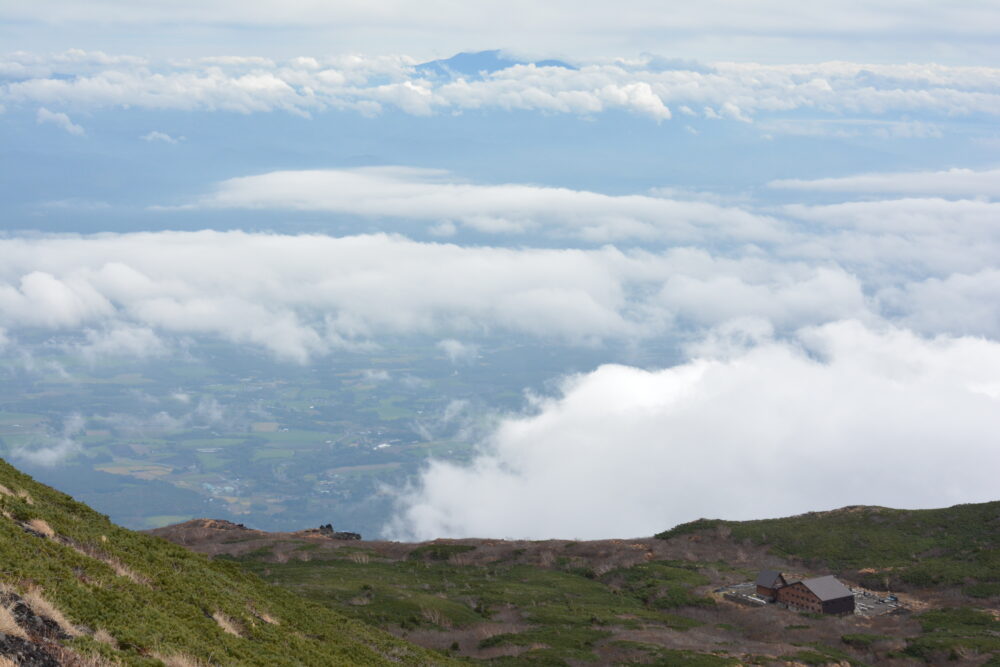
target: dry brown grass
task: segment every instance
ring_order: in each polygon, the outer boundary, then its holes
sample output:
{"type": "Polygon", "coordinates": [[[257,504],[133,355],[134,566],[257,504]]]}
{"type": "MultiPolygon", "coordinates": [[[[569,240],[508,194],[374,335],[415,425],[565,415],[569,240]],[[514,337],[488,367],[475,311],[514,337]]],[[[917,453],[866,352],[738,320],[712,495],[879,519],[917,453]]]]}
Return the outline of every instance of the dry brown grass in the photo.
{"type": "Polygon", "coordinates": [[[474,556],[468,553],[457,553],[459,554],[454,554],[449,557],[448,562],[453,565],[462,566],[469,566],[474,564],[475,560],[474,556]]]}
{"type": "Polygon", "coordinates": [[[370,561],[370,555],[366,552],[353,552],[348,555],[348,559],[353,562],[359,564],[368,564],[370,561]]]}
{"type": "Polygon", "coordinates": [[[243,630],[240,624],[234,619],[219,611],[217,611],[212,614],[212,618],[216,621],[219,626],[224,632],[237,636],[243,636],[243,630]]]}
{"type": "Polygon", "coordinates": [[[123,667],[123,663],[118,660],[106,658],[103,656],[95,654],[91,655],[79,653],[68,647],[58,644],[51,644],[46,648],[60,664],[66,667],[123,667]]]}
{"type": "Polygon", "coordinates": [[[27,526],[33,531],[51,539],[56,537],[56,533],[45,520],[38,518],[27,521],[27,526]]]}
{"type": "Polygon", "coordinates": [[[268,624],[273,625],[281,625],[280,621],[266,612],[259,611],[251,605],[248,609],[251,615],[268,624]]]}
{"type": "Polygon", "coordinates": [[[421,616],[432,624],[442,627],[451,627],[451,622],[440,610],[428,607],[421,607],[421,616]]]}
{"type": "Polygon", "coordinates": [[[41,589],[37,588],[30,588],[22,597],[31,609],[38,615],[49,619],[56,623],[62,631],[71,636],[76,637],[82,634],[63,614],[59,609],[45,598],[41,589]]]}
{"type": "Polygon", "coordinates": [[[135,571],[117,559],[109,556],[97,549],[86,545],[81,545],[69,543],[70,547],[82,555],[99,561],[105,564],[109,567],[119,576],[125,577],[136,583],[149,586],[151,581],[146,577],[135,571]]]}
{"type": "Polygon", "coordinates": [[[13,496],[15,495],[9,488],[1,484],[0,485],[0,495],[13,496]]]}
{"type": "Polygon", "coordinates": [[[167,667],[208,667],[208,663],[202,661],[194,657],[178,653],[169,655],[165,655],[153,652],[152,657],[162,662],[167,667]]]}
{"type": "Polygon", "coordinates": [[[6,606],[0,604],[0,633],[17,637],[27,640],[27,633],[18,624],[11,610],[6,606]]]}
{"type": "Polygon", "coordinates": [[[126,565],[114,558],[108,557],[99,559],[113,569],[118,576],[126,577],[135,583],[146,585],[150,585],[149,579],[133,570],[126,565]]]}
{"type": "Polygon", "coordinates": [[[34,505],[34,501],[29,492],[25,490],[19,490],[16,495],[29,505],[34,505]]]}
{"type": "Polygon", "coordinates": [[[474,627],[474,635],[480,641],[485,640],[497,635],[504,634],[514,633],[519,631],[516,625],[512,624],[494,623],[484,623],[474,627]]]}
{"type": "Polygon", "coordinates": [[[98,642],[116,647],[118,646],[118,644],[114,637],[106,630],[102,628],[97,630],[93,635],[93,639],[98,642]]]}
{"type": "Polygon", "coordinates": [[[0,667],[18,667],[17,663],[14,662],[10,659],[4,656],[0,656],[0,667]]]}

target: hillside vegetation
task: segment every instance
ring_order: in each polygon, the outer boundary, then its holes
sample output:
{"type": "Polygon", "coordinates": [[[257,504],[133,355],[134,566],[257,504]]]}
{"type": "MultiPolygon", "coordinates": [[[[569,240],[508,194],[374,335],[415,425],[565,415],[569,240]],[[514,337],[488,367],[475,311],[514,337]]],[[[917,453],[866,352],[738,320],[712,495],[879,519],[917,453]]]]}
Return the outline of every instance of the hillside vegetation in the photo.
{"type": "Polygon", "coordinates": [[[0,460],[0,656],[8,656],[17,664],[72,664],[189,665],[212,664],[267,665],[319,665],[442,664],[450,660],[267,584],[229,561],[215,561],[157,538],[116,527],[104,516],[63,494],[36,482],[0,460]]]}
{"type": "Polygon", "coordinates": [[[200,520],[152,531],[187,548],[115,526],[106,517],[0,462],[0,664],[71,665],[425,665],[477,662],[493,665],[647,664],[716,667],[741,664],[941,664],[1000,667],[1000,596],[996,595],[999,502],[915,512],[877,508],[856,508],[755,522],[696,521],[647,539],[588,541],[441,540],[419,544],[332,539],[317,532],[267,533],[224,521],[200,520]],[[834,573],[850,583],[905,585],[912,614],[872,616],[824,617],[777,608],[747,608],[724,599],[718,588],[750,580],[765,566],[800,577],[834,573]]]}
{"type": "Polygon", "coordinates": [[[662,665],[806,664],[810,665],[939,664],[1000,666],[1000,616],[996,598],[980,587],[993,581],[999,502],[922,512],[862,507],[756,522],[697,521],[660,535],[661,539],[574,541],[439,540],[420,544],[332,540],[305,533],[267,533],[217,521],[194,521],[153,531],[198,550],[233,560],[271,582],[416,643],[472,661],[495,665],[657,664],[662,665]],[[752,580],[760,568],[779,569],[796,578],[834,573],[853,586],[868,577],[907,577],[909,613],[838,617],[803,614],[773,606],[752,609],[726,600],[718,588],[752,580]],[[952,576],[914,577],[926,565],[952,576]]]}
{"type": "Polygon", "coordinates": [[[785,518],[740,522],[704,519],[681,525],[656,536],[662,539],[711,532],[727,535],[734,541],[747,541],[767,547],[775,555],[800,559],[812,565],[837,571],[854,570],[860,583],[867,587],[880,590],[937,587],[960,587],[966,596],[983,599],[1000,596],[1000,505],[999,501],[925,510],[902,510],[879,507],[851,507],[829,512],[817,512],[785,518]]]}

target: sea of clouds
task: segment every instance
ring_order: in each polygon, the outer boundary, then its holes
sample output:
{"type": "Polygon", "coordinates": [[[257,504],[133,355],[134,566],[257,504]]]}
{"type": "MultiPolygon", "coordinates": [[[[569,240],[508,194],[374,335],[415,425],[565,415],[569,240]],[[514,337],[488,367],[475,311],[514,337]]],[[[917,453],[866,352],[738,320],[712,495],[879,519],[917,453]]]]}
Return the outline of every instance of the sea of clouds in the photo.
{"type": "MultiPolygon", "coordinates": [[[[211,230],[85,234],[8,233],[0,238],[0,347],[9,363],[31,366],[31,341],[49,337],[98,364],[103,357],[167,357],[202,335],[262,349],[290,364],[310,364],[344,349],[365,349],[386,337],[431,336],[455,363],[475,358],[481,337],[508,334],[571,347],[639,346],[669,339],[686,351],[683,363],[666,369],[607,365],[563,379],[554,395],[532,397],[522,413],[501,415],[470,465],[436,461],[395,495],[398,508],[386,534],[407,538],[451,536],[603,537],[645,535],[700,516],[750,518],[862,503],[920,507],[995,499],[1000,427],[1000,174],[995,165],[947,164],[934,169],[848,173],[820,178],[785,178],[759,184],[760,191],[793,198],[779,203],[664,187],[622,194],[534,183],[477,180],[449,170],[404,164],[268,171],[230,174],[171,201],[148,202],[155,215],[253,211],[339,216],[354,221],[359,231],[343,235],[211,230]]],[[[384,55],[286,59],[251,57],[156,59],[73,50],[49,55],[14,53],[0,58],[0,111],[29,112],[35,125],[73,141],[91,140],[87,119],[107,110],[144,112],[412,115],[525,112],[589,117],[623,111],[662,125],[694,119],[751,127],[763,134],[902,141],[941,140],[955,119],[967,120],[985,146],[1000,109],[1000,70],[991,67],[831,62],[796,65],[678,62],[648,56],[575,62],[566,67],[519,64],[473,75],[422,70],[414,58],[384,55]]],[[[75,455],[79,418],[69,416],[61,439],[37,456],[52,465],[75,455]]],[[[141,136],[148,143],[177,144],[184,138],[157,129],[141,136]]]]}
{"type": "MultiPolygon", "coordinates": [[[[914,507],[991,499],[995,491],[1000,425],[1000,311],[998,304],[1000,242],[988,171],[955,170],[937,174],[867,174],[833,180],[772,183],[773,187],[845,192],[846,202],[758,211],[753,206],[684,201],[653,195],[616,196],[535,186],[461,182],[448,173],[386,168],[315,172],[279,172],[221,183],[191,207],[316,208],[375,218],[401,216],[416,225],[471,224],[493,234],[530,233],[587,240],[632,239],[665,241],[660,248],[605,245],[571,248],[464,246],[377,233],[341,237],[217,231],[7,237],[0,240],[0,325],[8,353],[28,331],[75,336],[77,351],[92,355],[170,355],[185,337],[206,335],[266,349],[291,363],[311,363],[340,349],[376,343],[382,336],[435,335],[448,354],[464,355],[482,334],[510,333],[571,346],[638,345],[667,336],[682,342],[688,359],[676,367],[658,369],[606,366],[564,379],[556,395],[534,398],[522,414],[504,415],[470,466],[435,461],[398,496],[398,515],[386,530],[397,538],[474,535],[590,537],[645,534],[701,515],[748,518],[861,503],[914,507]],[[882,195],[850,200],[854,190],[882,195]]],[[[49,458],[77,451],[66,443],[46,453],[49,458]]]]}
{"type": "MultiPolygon", "coordinates": [[[[127,107],[143,110],[230,111],[250,113],[280,110],[302,115],[334,110],[352,110],[372,116],[394,108],[415,115],[469,111],[530,111],[588,116],[622,109],[658,121],[691,117],[749,122],[762,113],[804,111],[843,116],[929,113],[955,117],[1000,114],[1000,70],[991,67],[924,64],[874,64],[839,62],[793,65],[723,62],[704,64],[646,56],[558,65],[512,64],[499,70],[447,75],[419,68],[417,59],[405,56],[370,56],[300,57],[280,61],[257,57],[238,57],[160,60],[75,50],[57,54],[15,53],[0,57],[0,104],[13,107],[31,105],[44,109],[38,120],[62,124],[68,131],[77,132],[48,107],[82,111],[127,107]]],[[[875,123],[871,130],[909,136],[940,133],[933,124],[912,121],[875,123]]],[[[769,125],[772,132],[820,131],[822,123],[769,125]]],[[[831,133],[862,130],[858,125],[828,129],[831,133]]]]}

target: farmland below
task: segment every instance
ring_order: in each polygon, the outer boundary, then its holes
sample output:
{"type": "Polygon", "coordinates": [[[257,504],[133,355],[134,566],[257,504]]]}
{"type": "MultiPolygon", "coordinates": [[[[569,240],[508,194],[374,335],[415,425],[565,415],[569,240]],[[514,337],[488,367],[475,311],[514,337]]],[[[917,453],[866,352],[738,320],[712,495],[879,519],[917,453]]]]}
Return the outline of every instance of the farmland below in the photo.
{"type": "Polygon", "coordinates": [[[230,519],[270,530],[332,522],[373,537],[392,512],[392,500],[378,491],[385,486],[400,488],[430,459],[468,461],[478,440],[491,426],[496,415],[524,408],[524,390],[542,392],[551,378],[598,364],[598,353],[498,339],[470,346],[459,356],[434,340],[413,337],[381,343],[377,350],[344,351],[309,367],[280,362],[264,352],[236,349],[220,341],[193,340],[183,354],[169,358],[106,358],[98,365],[67,341],[34,340],[31,360],[8,359],[0,369],[0,454],[41,480],[74,495],[129,528],[152,528],[204,516],[230,519]]]}

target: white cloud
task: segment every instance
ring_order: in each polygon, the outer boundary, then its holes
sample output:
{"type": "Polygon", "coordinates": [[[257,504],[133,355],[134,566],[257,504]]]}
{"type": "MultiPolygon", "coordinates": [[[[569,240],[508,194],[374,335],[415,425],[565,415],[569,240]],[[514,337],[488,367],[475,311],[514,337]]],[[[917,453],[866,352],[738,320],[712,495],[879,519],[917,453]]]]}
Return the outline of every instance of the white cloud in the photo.
{"type": "Polygon", "coordinates": [[[110,209],[111,205],[105,201],[93,200],[82,198],[70,198],[58,200],[50,200],[39,203],[39,206],[46,209],[79,211],[96,211],[110,209]]]}
{"type": "MultiPolygon", "coordinates": [[[[729,271],[699,271],[679,272],[665,280],[658,294],[659,301],[685,325],[700,330],[728,321],[749,318],[761,318],[779,328],[794,328],[801,322],[820,322],[838,319],[872,317],[860,280],[842,270],[822,267],[805,271],[791,267],[786,273],[773,266],[766,282],[759,282],[729,271]]],[[[722,263],[711,262],[721,269],[722,263]]]]}
{"type": "Polygon", "coordinates": [[[184,138],[177,139],[168,134],[155,130],[152,131],[142,136],[139,138],[147,142],[161,142],[171,144],[176,144],[184,138]]]}
{"type": "MultiPolygon", "coordinates": [[[[775,211],[759,211],[747,198],[712,198],[670,188],[653,189],[647,194],[610,196],[594,192],[521,184],[482,184],[466,182],[447,172],[398,166],[341,170],[276,172],[224,181],[194,206],[309,210],[422,223],[432,235],[452,235],[462,226],[484,233],[577,240],[588,243],[671,244],[709,249],[715,255],[764,258],[771,279],[758,285],[739,271],[691,275],[679,270],[663,277],[662,294],[670,296],[672,312],[683,317],[686,303],[694,304],[703,315],[713,303],[737,316],[750,315],[766,301],[773,309],[766,314],[796,320],[808,310],[839,308],[837,317],[860,317],[865,295],[872,298],[881,289],[916,280],[984,270],[1000,262],[1000,234],[995,224],[1000,204],[979,198],[951,200],[935,197],[857,201],[823,205],[787,205],[775,211]],[[812,264],[810,277],[797,273],[786,288],[779,266],[797,262],[812,264]],[[794,309],[789,310],[796,290],[805,290],[794,309]],[[830,301],[820,299],[817,290],[824,290],[830,301]],[[775,299],[774,289],[784,290],[782,298],[775,299]]],[[[972,193],[981,185],[987,194],[992,186],[977,177],[963,187],[972,193]]],[[[677,251],[672,261],[690,260],[696,256],[677,251]]]]}
{"type": "Polygon", "coordinates": [[[60,112],[52,112],[42,106],[37,112],[35,121],[39,124],[52,124],[62,129],[70,134],[78,136],[83,136],[85,132],[84,128],[72,122],[67,114],[60,112]]]}
{"type": "MultiPolygon", "coordinates": [[[[615,197],[527,186],[510,186],[528,194],[521,212],[526,223],[554,215],[555,224],[588,224],[586,209],[612,220],[617,206],[624,207],[619,219],[653,210],[703,211],[710,231],[689,227],[693,245],[659,250],[502,248],[418,242],[385,234],[345,237],[202,231],[0,238],[0,324],[12,338],[24,329],[42,329],[75,336],[68,344],[86,354],[143,356],[169,354],[183,337],[207,335],[267,349],[280,358],[302,362],[339,348],[359,349],[385,336],[420,334],[474,344],[477,336],[505,332],[575,345],[641,341],[666,334],[694,341],[706,330],[734,321],[760,319],[780,333],[842,319],[897,321],[925,333],[969,332],[1000,338],[1000,309],[989,295],[1000,254],[1000,235],[995,230],[996,204],[973,200],[897,200],[786,208],[799,222],[775,222],[784,232],[768,243],[735,244],[710,213],[736,220],[758,220],[754,213],[697,202],[671,202],[652,197],[615,197]]],[[[426,183],[391,184],[403,195],[380,204],[377,189],[355,188],[359,205],[422,212],[429,220],[451,205],[461,215],[503,206],[507,186],[455,186],[457,204],[426,183]]]]}
{"type": "Polygon", "coordinates": [[[0,72],[21,73],[0,85],[0,103],[90,109],[127,107],[140,109],[257,112],[280,110],[305,115],[331,110],[352,110],[369,116],[391,107],[416,115],[481,110],[521,110],[589,116],[619,109],[660,121],[672,119],[671,107],[710,119],[746,122],[764,116],[766,131],[916,138],[939,137],[943,133],[938,123],[976,114],[992,117],[1000,114],[999,68],[905,64],[895,65],[838,62],[792,65],[772,65],[742,62],[717,62],[709,66],[686,64],[665,68],[655,56],[580,61],[577,69],[517,64],[482,76],[443,78],[416,70],[416,58],[375,56],[300,57],[280,62],[249,58],[155,62],[124,58],[98,65],[92,60],[18,53],[0,59],[0,72]],[[796,111],[809,112],[809,120],[786,117],[796,111]]]}
{"type": "Polygon", "coordinates": [[[109,329],[86,329],[83,333],[83,340],[77,343],[68,345],[69,349],[81,355],[91,363],[96,363],[103,359],[113,357],[127,357],[144,358],[165,356],[170,350],[169,345],[150,328],[122,323],[116,323],[109,329]]]}
{"type": "Polygon", "coordinates": [[[74,438],[85,428],[85,421],[80,414],[75,413],[68,416],[64,421],[61,435],[48,438],[46,443],[41,446],[19,447],[13,450],[11,454],[14,458],[33,464],[48,467],[58,465],[82,451],[81,444],[74,438]]]}
{"type": "Polygon", "coordinates": [[[993,387],[1000,371],[1000,343],[974,338],[925,339],[901,329],[871,329],[853,321],[802,330],[792,342],[759,341],[714,358],[698,358],[661,372],[611,365],[566,380],[559,397],[541,400],[535,414],[503,420],[470,466],[435,461],[421,476],[417,485],[401,495],[398,515],[388,529],[391,537],[424,539],[447,536],[495,536],[597,538],[647,535],[702,516],[741,519],[769,517],[858,503],[905,507],[925,507],[994,500],[1000,452],[994,445],[1000,413],[993,387]]]}
{"type": "Polygon", "coordinates": [[[962,168],[953,168],[941,171],[874,173],[808,180],[800,179],[783,179],[770,182],[767,187],[782,189],[830,192],[870,193],[883,193],[917,195],[932,195],[970,197],[1000,197],[1000,169],[977,170],[962,168]]]}
{"type": "MultiPolygon", "coordinates": [[[[267,206],[415,220],[435,229],[441,222],[506,233],[516,230],[587,240],[659,240],[663,250],[501,248],[418,242],[385,234],[345,237],[202,231],[0,238],[0,324],[10,336],[37,328],[71,334],[70,348],[95,358],[111,355],[145,356],[169,354],[183,337],[206,335],[264,348],[281,358],[302,362],[339,348],[361,349],[384,336],[419,334],[452,341],[441,348],[457,360],[477,336],[505,332],[575,345],[641,341],[666,334],[690,343],[706,331],[735,322],[761,322],[781,335],[802,327],[850,318],[872,324],[888,320],[924,333],[969,333],[1000,338],[1000,310],[991,296],[1000,255],[998,203],[977,199],[914,198],[781,207],[783,218],[758,213],[742,198],[725,207],[683,192],[684,201],[659,196],[678,192],[625,196],[521,184],[484,185],[464,182],[447,172],[386,166],[382,168],[272,173],[224,181],[200,205],[244,207],[267,206]]],[[[966,188],[990,187],[977,177],[966,188]]]]}
{"type": "Polygon", "coordinates": [[[909,198],[845,203],[818,206],[788,205],[783,210],[789,215],[807,224],[801,235],[779,251],[784,255],[812,261],[832,260],[854,272],[862,272],[869,278],[880,282],[890,275],[911,280],[959,272],[966,273],[996,266],[1000,258],[1000,231],[994,223],[1000,211],[1000,203],[976,199],[909,198]]]}
{"type": "Polygon", "coordinates": [[[168,396],[167,409],[157,409],[163,399],[147,394],[136,394],[150,411],[93,415],[89,419],[109,429],[119,438],[156,437],[185,430],[210,428],[224,430],[228,432],[248,432],[255,421],[271,421],[275,417],[258,403],[251,402],[223,403],[211,395],[194,396],[185,392],[174,392],[168,396]]]}
{"type": "Polygon", "coordinates": [[[935,332],[953,332],[965,334],[995,337],[1000,329],[1000,309],[996,305],[996,295],[1000,293],[1000,270],[993,267],[973,273],[953,273],[943,278],[933,277],[899,286],[886,288],[878,296],[887,311],[897,313],[898,320],[922,331],[935,332]]]}
{"type": "Polygon", "coordinates": [[[388,371],[380,369],[381,370],[371,369],[367,369],[363,372],[362,376],[366,381],[376,383],[385,382],[390,379],[390,375],[388,371]]]}
{"type": "Polygon", "coordinates": [[[779,238],[786,233],[780,221],[737,208],[696,201],[683,201],[644,195],[610,196],[595,192],[522,184],[487,185],[464,182],[445,171],[404,167],[367,167],[341,170],[280,171],[226,180],[193,206],[227,208],[263,208],[328,211],[332,213],[417,220],[433,225],[434,232],[441,233],[440,225],[456,223],[482,232],[516,234],[539,230],[599,242],[632,239],[696,242],[724,236],[727,240],[769,242],[779,238]]]}
{"type": "Polygon", "coordinates": [[[10,283],[0,284],[0,306],[5,320],[22,326],[61,327],[71,327],[113,313],[115,307],[88,281],[77,278],[59,278],[45,271],[30,270],[16,277],[17,285],[10,283]]]}
{"type": "Polygon", "coordinates": [[[89,342],[107,353],[117,347],[132,354],[157,354],[167,337],[205,334],[262,347],[284,358],[301,361],[344,345],[357,345],[385,335],[428,334],[446,338],[491,332],[512,332],[580,345],[609,340],[636,340],[663,333],[678,325],[710,326],[757,311],[774,318],[779,326],[800,326],[846,316],[862,316],[865,304],[857,279],[835,268],[820,269],[796,262],[716,257],[703,250],[676,249],[657,254],[643,251],[510,249],[413,242],[399,237],[379,235],[340,237],[207,232],[170,232],[72,237],[0,238],[0,325],[13,332],[23,328],[104,332],[89,342]],[[744,303],[728,303],[736,292],[744,303]]]}
{"type": "Polygon", "coordinates": [[[438,342],[437,347],[444,352],[452,364],[468,364],[474,362],[478,355],[478,346],[453,339],[445,339],[438,342]]]}
{"type": "Polygon", "coordinates": [[[300,360],[344,344],[386,334],[438,333],[493,329],[519,332],[574,341],[638,335],[648,326],[628,316],[625,284],[640,279],[650,260],[638,255],[630,258],[616,251],[509,250],[420,243],[383,235],[344,238],[208,232],[160,233],[36,239],[0,238],[0,327],[42,327],[67,330],[114,328],[119,325],[151,329],[163,334],[209,334],[268,348],[280,356],[300,360]]]}
{"type": "Polygon", "coordinates": [[[766,120],[758,124],[760,131],[771,134],[842,139],[866,138],[889,139],[940,139],[945,135],[941,126],[933,122],[906,120],[884,120],[865,118],[861,119],[857,118],[846,119],[828,118],[817,119],[783,118],[784,119],[766,120]]]}

